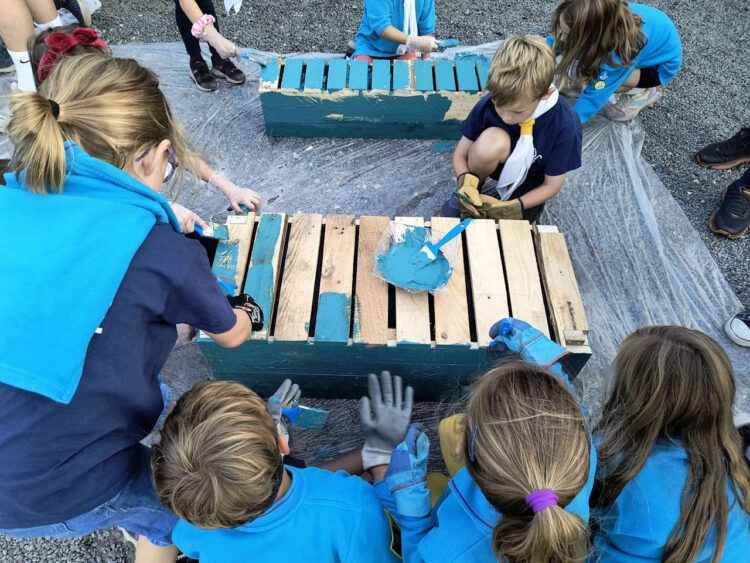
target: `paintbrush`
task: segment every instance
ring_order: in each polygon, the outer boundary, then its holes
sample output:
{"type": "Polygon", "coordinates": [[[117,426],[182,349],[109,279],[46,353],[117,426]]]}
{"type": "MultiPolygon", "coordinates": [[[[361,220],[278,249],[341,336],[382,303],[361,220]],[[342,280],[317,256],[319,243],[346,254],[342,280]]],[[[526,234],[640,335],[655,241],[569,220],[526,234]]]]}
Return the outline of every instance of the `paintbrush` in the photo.
{"type": "Polygon", "coordinates": [[[437,44],[439,49],[443,49],[451,47],[459,47],[459,39],[452,38],[450,39],[437,40],[437,44]]]}
{"type": "Polygon", "coordinates": [[[318,430],[323,429],[328,415],[328,411],[321,409],[296,405],[295,407],[287,409],[282,409],[282,414],[288,418],[291,424],[302,428],[318,430]]]}
{"type": "Polygon", "coordinates": [[[437,243],[426,244],[419,250],[427,256],[430,261],[436,260],[439,248],[446,244],[461,234],[468,226],[471,223],[472,219],[465,219],[446,233],[437,243]]]}
{"type": "Polygon", "coordinates": [[[267,62],[255,58],[247,54],[241,52],[240,57],[246,60],[253,62],[257,64],[261,67],[263,68],[267,66],[267,62]]]}
{"type": "Polygon", "coordinates": [[[199,236],[204,237],[225,240],[229,239],[229,235],[227,226],[221,224],[208,222],[206,228],[202,228],[199,224],[194,226],[194,230],[199,236]]]}

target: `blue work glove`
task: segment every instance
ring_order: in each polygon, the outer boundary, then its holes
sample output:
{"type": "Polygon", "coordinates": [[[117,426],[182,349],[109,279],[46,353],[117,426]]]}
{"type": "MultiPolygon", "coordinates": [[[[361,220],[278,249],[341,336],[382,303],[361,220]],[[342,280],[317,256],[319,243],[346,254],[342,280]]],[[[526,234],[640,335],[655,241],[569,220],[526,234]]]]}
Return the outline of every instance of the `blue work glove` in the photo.
{"type": "Polygon", "coordinates": [[[385,480],[395,501],[398,513],[403,516],[420,517],[427,515],[431,512],[431,505],[430,492],[426,486],[427,466],[430,446],[429,439],[424,432],[420,423],[414,423],[410,427],[404,440],[392,451],[390,463],[385,475],[385,480]]]}
{"type": "MultiPolygon", "coordinates": [[[[511,318],[505,318],[493,325],[490,330],[489,335],[493,340],[489,346],[501,352],[509,351],[520,354],[523,359],[530,363],[541,365],[548,368],[552,368],[568,353],[563,347],[547,338],[544,334],[524,321],[511,318]]],[[[558,365],[556,371],[562,372],[558,365]]]]}

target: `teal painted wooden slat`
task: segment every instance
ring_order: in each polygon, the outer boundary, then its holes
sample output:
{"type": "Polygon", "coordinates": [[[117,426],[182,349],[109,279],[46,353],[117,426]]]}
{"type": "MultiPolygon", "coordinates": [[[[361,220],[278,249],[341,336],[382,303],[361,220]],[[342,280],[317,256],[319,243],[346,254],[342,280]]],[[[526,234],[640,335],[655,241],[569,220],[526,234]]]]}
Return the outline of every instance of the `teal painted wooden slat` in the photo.
{"type": "Polygon", "coordinates": [[[303,59],[287,59],[285,63],[281,86],[282,89],[299,89],[301,80],[303,65],[303,59]]]}
{"type": "Polygon", "coordinates": [[[307,59],[306,64],[304,90],[312,90],[321,91],[323,88],[323,83],[326,63],[325,59],[307,59]]]}
{"type": "Polygon", "coordinates": [[[431,60],[414,60],[415,84],[415,89],[418,91],[435,91],[433,76],[433,66],[431,60]]]}
{"type": "Polygon", "coordinates": [[[333,92],[345,89],[346,85],[348,66],[348,61],[345,59],[334,59],[329,61],[329,67],[326,88],[329,92],[333,92]]]}
{"type": "Polygon", "coordinates": [[[369,65],[366,60],[353,60],[350,64],[349,89],[354,90],[368,90],[368,77],[369,65]]]}
{"type": "Polygon", "coordinates": [[[484,56],[477,57],[476,63],[480,84],[481,90],[485,90],[488,78],[489,71],[490,65],[490,59],[484,56]]]}
{"type": "Polygon", "coordinates": [[[410,66],[408,61],[402,60],[397,60],[393,62],[393,81],[392,88],[394,91],[401,90],[407,90],[411,88],[410,66]]]}
{"type": "Polygon", "coordinates": [[[475,93],[479,91],[479,85],[477,77],[475,61],[468,59],[457,59],[455,62],[458,81],[458,89],[463,92],[475,93]]]}
{"type": "Polygon", "coordinates": [[[238,251],[239,245],[238,241],[220,240],[218,244],[212,268],[212,271],[217,279],[230,284],[234,284],[238,259],[238,251]]]}
{"type": "Polygon", "coordinates": [[[436,90],[455,91],[456,89],[456,82],[455,77],[454,64],[452,60],[441,59],[435,61],[436,90]]]}
{"type": "Polygon", "coordinates": [[[262,67],[260,71],[261,81],[270,85],[276,86],[278,82],[279,72],[279,68],[278,59],[268,61],[265,67],[262,67]]]}
{"type": "Polygon", "coordinates": [[[371,90],[384,90],[389,91],[391,88],[391,64],[390,60],[378,59],[380,60],[374,60],[372,64],[372,83],[371,90]]]}

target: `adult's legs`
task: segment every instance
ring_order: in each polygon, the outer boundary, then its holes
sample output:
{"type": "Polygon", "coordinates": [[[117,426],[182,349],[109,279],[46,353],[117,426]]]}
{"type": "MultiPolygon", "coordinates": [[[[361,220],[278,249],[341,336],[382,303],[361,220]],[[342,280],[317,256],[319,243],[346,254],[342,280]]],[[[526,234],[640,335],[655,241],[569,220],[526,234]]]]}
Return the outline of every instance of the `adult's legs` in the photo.
{"type": "Polygon", "coordinates": [[[136,548],[136,555],[135,559],[136,563],[174,563],[179,552],[177,547],[173,545],[163,547],[154,545],[144,536],[139,536],[136,548]]]}

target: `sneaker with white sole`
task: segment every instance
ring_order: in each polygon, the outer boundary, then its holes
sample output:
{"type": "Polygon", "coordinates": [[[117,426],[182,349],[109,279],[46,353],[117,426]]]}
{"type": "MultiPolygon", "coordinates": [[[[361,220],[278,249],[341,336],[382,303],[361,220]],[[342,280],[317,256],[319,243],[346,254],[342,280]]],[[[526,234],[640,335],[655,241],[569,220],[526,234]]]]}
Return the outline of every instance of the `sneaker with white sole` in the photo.
{"type": "Polygon", "coordinates": [[[663,93],[663,89],[660,85],[656,87],[650,88],[636,94],[632,94],[624,93],[615,95],[615,99],[614,103],[608,103],[604,106],[603,111],[606,117],[615,121],[627,121],[632,119],[643,109],[657,102],[661,97],[663,93]]]}
{"type": "Polygon", "coordinates": [[[725,323],[724,328],[726,335],[731,341],[740,346],[746,347],[750,347],[750,309],[737,314],[732,317],[725,323]]]}
{"type": "Polygon", "coordinates": [[[8,52],[8,51],[4,43],[0,42],[0,73],[9,73],[14,71],[15,69],[14,63],[8,52]]]}

